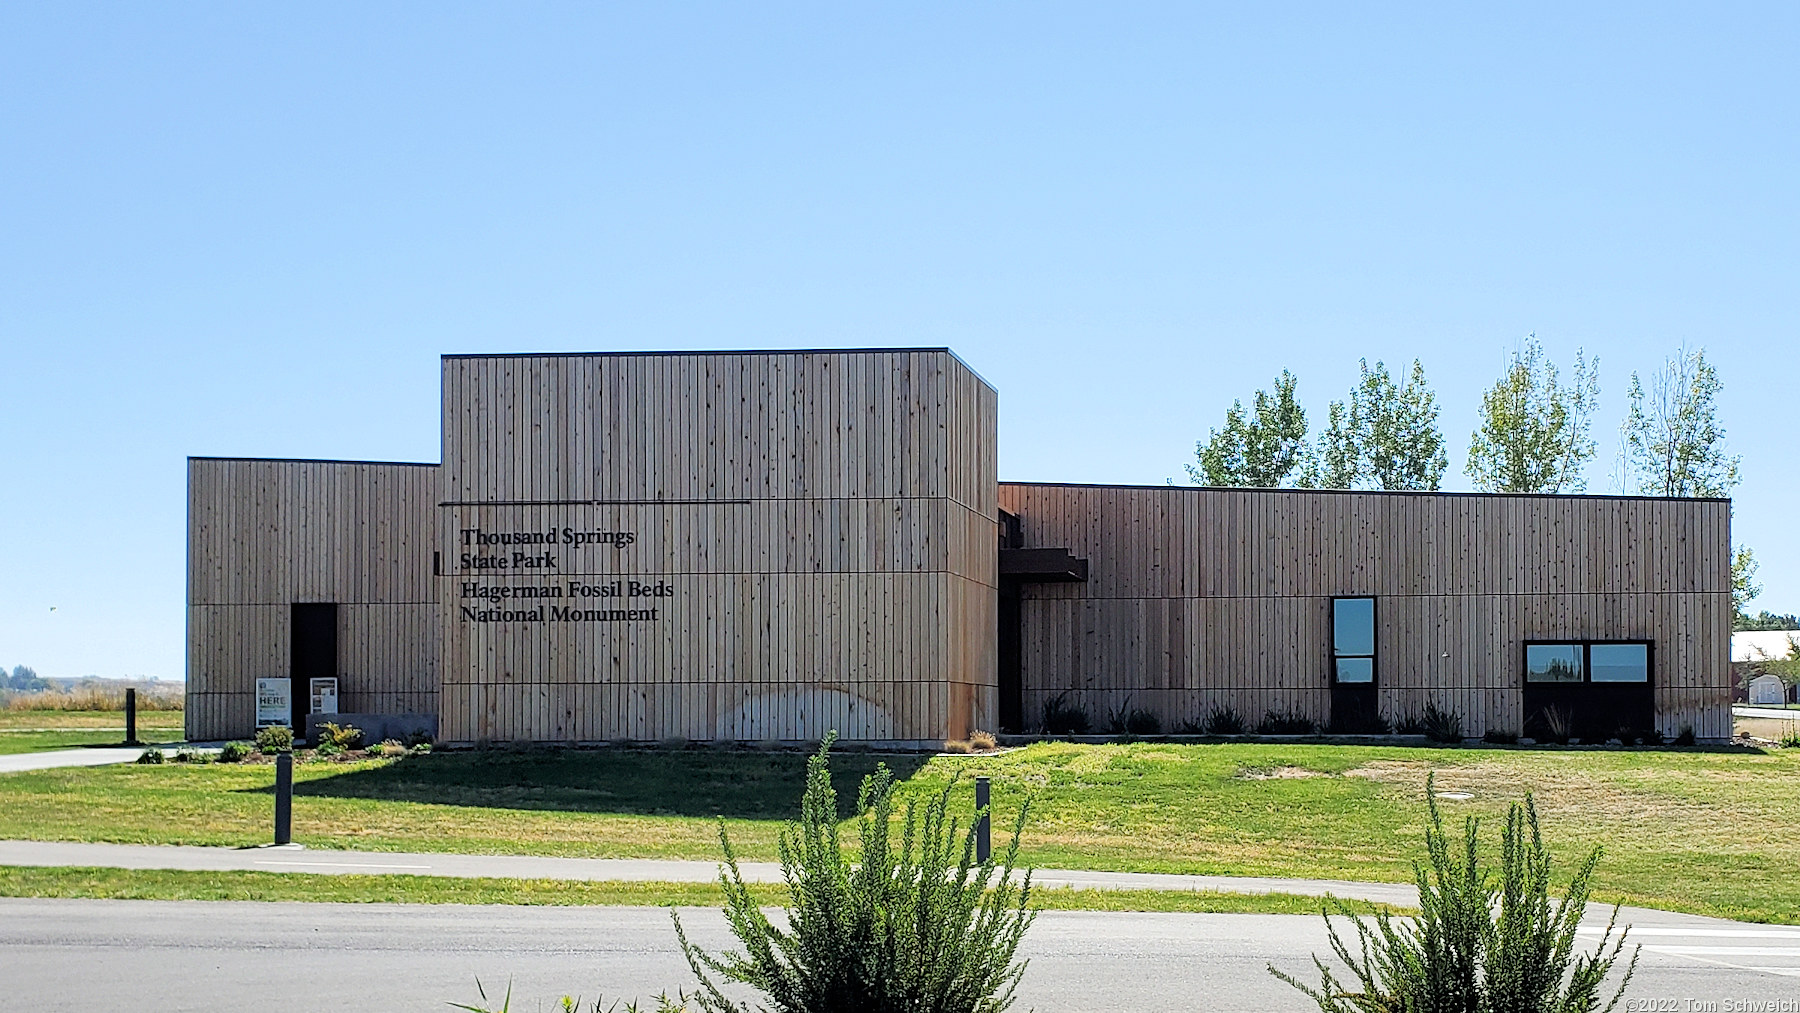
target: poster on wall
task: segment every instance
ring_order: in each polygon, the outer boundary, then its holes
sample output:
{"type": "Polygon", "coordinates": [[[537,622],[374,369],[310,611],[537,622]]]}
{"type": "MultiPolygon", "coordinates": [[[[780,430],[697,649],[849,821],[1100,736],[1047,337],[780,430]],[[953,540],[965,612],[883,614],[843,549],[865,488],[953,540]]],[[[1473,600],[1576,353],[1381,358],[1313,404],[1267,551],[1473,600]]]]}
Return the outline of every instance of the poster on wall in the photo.
{"type": "Polygon", "coordinates": [[[256,727],[287,726],[292,720],[291,680],[284,678],[257,678],[256,683],[256,727]]]}
{"type": "Polygon", "coordinates": [[[338,680],[334,677],[315,677],[310,680],[311,696],[310,713],[334,715],[338,714],[338,680]]]}

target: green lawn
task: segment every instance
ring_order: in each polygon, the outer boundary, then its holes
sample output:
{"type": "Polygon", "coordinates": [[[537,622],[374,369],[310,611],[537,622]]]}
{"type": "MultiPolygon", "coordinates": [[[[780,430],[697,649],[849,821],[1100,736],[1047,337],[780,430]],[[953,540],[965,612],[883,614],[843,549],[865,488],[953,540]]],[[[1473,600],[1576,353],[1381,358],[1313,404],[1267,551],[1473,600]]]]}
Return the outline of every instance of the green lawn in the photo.
{"type": "MultiPolygon", "coordinates": [[[[320,875],[243,871],[225,872],[17,867],[0,867],[0,896],[12,897],[165,900],[226,900],[358,903],[691,906],[722,907],[724,896],[716,884],[653,882],[586,882],[543,879],[457,878],[402,875],[320,875]]],[[[1185,891],[1043,889],[1032,892],[1032,907],[1041,910],[1084,910],[1229,913],[1314,914],[1321,910],[1319,898],[1287,894],[1260,895],[1185,891]]],[[[769,907],[787,904],[786,887],[773,884],[751,884],[752,894],[769,907]]],[[[1379,906],[1355,901],[1346,906],[1359,913],[1373,912],[1379,906]]]]}
{"type": "MultiPolygon", "coordinates": [[[[1598,842],[1609,852],[1597,878],[1600,896],[1675,910],[1800,924],[1800,838],[1791,829],[1800,823],[1800,751],[1632,751],[1414,748],[1244,744],[1191,746],[1043,744],[990,757],[887,757],[914,790],[941,785],[952,772],[993,776],[996,809],[1013,812],[1029,796],[1033,811],[1023,840],[1026,863],[1046,867],[1401,881],[1421,844],[1426,773],[1436,769],[1440,789],[1472,792],[1473,800],[1443,803],[1446,814],[1496,816],[1528,789],[1536,792],[1548,840],[1564,862],[1598,842]]],[[[715,859],[720,815],[745,859],[771,859],[777,832],[799,798],[803,756],[776,752],[601,750],[592,752],[438,753],[395,761],[298,764],[295,837],[313,847],[715,859]]],[[[53,770],[0,776],[0,837],[238,845],[267,839],[271,766],[164,766],[53,770]]],[[[843,753],[834,759],[845,790],[879,758],[843,753]]]]}
{"type": "MultiPolygon", "coordinates": [[[[0,755],[92,745],[110,745],[122,743],[124,736],[124,713],[119,711],[24,711],[0,710],[0,755]]],[[[179,741],[183,734],[183,713],[179,711],[141,711],[138,716],[138,735],[142,741],[179,741]]]]}

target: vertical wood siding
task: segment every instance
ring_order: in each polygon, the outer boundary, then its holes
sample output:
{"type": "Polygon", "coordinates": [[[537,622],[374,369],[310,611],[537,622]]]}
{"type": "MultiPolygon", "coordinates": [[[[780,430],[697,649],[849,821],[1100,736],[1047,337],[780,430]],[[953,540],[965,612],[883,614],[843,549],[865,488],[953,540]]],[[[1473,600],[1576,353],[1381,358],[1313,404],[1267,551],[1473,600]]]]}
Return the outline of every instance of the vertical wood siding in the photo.
{"type": "Polygon", "coordinates": [[[1068,690],[1094,716],[1124,705],[1154,708],[1169,727],[1200,716],[1215,703],[1233,707],[1253,722],[1268,710],[1294,709],[1323,721],[1329,710],[1330,598],[1375,595],[1382,713],[1415,712],[1428,701],[1459,710],[1470,734],[1521,728],[1523,643],[1527,639],[1653,639],[1653,679],[1659,727],[1670,735],[1689,725],[1703,738],[1729,737],[1730,507],[1727,501],[1589,497],[1489,496],[1009,484],[1000,486],[1000,507],[1021,516],[1026,547],[1065,547],[1090,562],[1088,583],[1027,585],[1022,600],[1022,680],[1027,720],[1052,696],[1068,690]]]}
{"type": "Polygon", "coordinates": [[[438,468],[428,465],[195,458],[189,461],[187,736],[199,740],[248,736],[253,729],[255,679],[290,676],[289,621],[293,602],[338,602],[340,707],[344,712],[435,713],[438,677],[435,591],[431,575],[438,468]]]}
{"type": "Polygon", "coordinates": [[[438,623],[443,661],[440,730],[446,740],[803,739],[834,729],[847,738],[933,740],[991,724],[995,706],[996,394],[955,357],[940,349],[878,352],[446,357],[438,623]],[[548,533],[543,544],[490,546],[509,566],[481,566],[477,533],[548,533]],[[629,544],[570,544],[568,532],[630,532],[629,544]],[[673,592],[639,598],[602,597],[603,590],[633,582],[673,592]],[[514,568],[513,551],[555,563],[514,568]]]}

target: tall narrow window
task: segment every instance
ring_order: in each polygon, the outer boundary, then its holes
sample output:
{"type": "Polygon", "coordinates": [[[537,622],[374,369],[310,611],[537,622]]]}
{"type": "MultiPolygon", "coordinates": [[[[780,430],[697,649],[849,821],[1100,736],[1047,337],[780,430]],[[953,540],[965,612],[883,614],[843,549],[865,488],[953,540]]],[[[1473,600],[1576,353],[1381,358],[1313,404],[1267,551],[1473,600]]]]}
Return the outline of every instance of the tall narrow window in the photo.
{"type": "Polygon", "coordinates": [[[1339,684],[1368,684],[1375,682],[1375,602],[1373,598],[1334,598],[1332,606],[1334,681],[1339,684]]]}

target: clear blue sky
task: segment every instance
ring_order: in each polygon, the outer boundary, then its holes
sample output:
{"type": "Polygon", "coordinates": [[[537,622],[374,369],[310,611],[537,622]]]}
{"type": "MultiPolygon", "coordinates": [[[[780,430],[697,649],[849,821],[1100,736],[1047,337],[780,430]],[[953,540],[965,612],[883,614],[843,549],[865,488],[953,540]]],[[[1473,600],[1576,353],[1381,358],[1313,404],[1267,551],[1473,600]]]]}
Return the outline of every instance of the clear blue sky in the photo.
{"type": "Polygon", "coordinates": [[[1726,381],[1725,425],[1744,466],[1735,530],[1762,556],[1766,608],[1800,610],[1800,539],[1793,533],[1800,262],[1800,16],[1788,5],[1086,5],[108,4],[10,4],[0,9],[0,533],[0,661],[55,675],[182,675],[184,458],[191,454],[436,460],[440,352],[949,344],[1000,389],[1002,478],[1141,483],[1173,477],[1229,403],[1291,367],[1314,419],[1351,384],[1358,357],[1423,363],[1440,396],[1457,489],[1477,400],[1521,337],[1534,330],[1559,362],[1580,346],[1602,357],[1601,453],[1589,488],[1606,493],[1627,380],[1687,344],[1704,347],[1726,381]]]}

